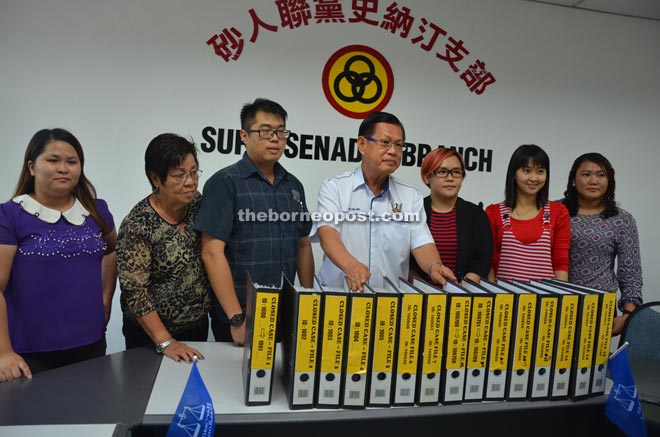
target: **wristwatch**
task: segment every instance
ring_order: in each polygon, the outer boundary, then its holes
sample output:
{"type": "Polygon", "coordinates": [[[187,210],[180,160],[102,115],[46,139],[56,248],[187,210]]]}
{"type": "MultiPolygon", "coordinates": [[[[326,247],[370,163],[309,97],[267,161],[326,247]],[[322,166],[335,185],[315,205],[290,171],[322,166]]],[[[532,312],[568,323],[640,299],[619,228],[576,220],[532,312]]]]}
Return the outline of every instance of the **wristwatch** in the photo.
{"type": "Polygon", "coordinates": [[[176,341],[174,338],[171,338],[161,343],[156,345],[156,352],[160,354],[162,354],[166,347],[176,341]]]}
{"type": "Polygon", "coordinates": [[[230,325],[233,327],[240,327],[243,323],[245,319],[245,314],[242,312],[234,315],[230,320],[230,325]]]}

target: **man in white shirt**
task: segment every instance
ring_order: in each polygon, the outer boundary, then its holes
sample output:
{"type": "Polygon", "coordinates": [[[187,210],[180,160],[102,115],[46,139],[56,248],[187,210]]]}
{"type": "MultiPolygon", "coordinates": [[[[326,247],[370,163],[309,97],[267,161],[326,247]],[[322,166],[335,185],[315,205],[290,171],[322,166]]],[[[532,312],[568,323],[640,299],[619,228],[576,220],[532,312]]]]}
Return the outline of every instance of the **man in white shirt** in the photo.
{"type": "Polygon", "coordinates": [[[329,286],[343,286],[345,280],[352,290],[363,291],[363,283],[382,288],[385,276],[397,283],[399,277],[408,278],[410,253],[435,283],[444,284],[447,278],[455,280],[452,270],[443,266],[426,222],[422,196],[417,189],[404,183],[392,175],[401,163],[405,134],[403,126],[396,116],[385,112],[375,112],[366,117],[360,125],[357,143],[362,159],[361,166],[354,170],[326,179],[321,186],[318,197],[318,214],[321,219],[315,222],[311,232],[311,242],[319,242],[325,254],[319,273],[320,279],[329,286]]]}

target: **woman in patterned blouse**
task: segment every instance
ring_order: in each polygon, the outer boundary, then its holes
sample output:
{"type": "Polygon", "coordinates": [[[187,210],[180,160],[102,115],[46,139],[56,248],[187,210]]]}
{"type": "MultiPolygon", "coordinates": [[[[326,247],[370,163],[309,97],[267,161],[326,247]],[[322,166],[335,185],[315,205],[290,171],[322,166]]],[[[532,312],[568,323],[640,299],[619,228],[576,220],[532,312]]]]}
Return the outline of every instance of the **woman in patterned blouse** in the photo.
{"type": "Polygon", "coordinates": [[[623,314],[614,318],[613,335],[620,334],[627,315],[642,303],[642,274],[638,233],[635,220],[631,214],[616,205],[614,169],[608,159],[598,153],[586,153],[576,159],[570,171],[566,190],[562,201],[566,206],[571,217],[571,245],[569,259],[569,281],[578,284],[602,290],[620,290],[620,298],[617,306],[623,314]]]}
{"type": "Polygon", "coordinates": [[[209,325],[208,314],[210,304],[209,295],[210,288],[201,257],[201,237],[193,228],[201,203],[198,185],[200,173],[195,144],[176,134],[166,133],[157,136],[149,143],[145,155],[145,171],[153,192],[137,203],[121,223],[117,245],[117,258],[123,316],[123,331],[127,349],[143,345],[156,345],[156,351],[176,361],[192,362],[194,356],[202,358],[199,351],[187,345],[184,341],[207,341],[209,325]]]}

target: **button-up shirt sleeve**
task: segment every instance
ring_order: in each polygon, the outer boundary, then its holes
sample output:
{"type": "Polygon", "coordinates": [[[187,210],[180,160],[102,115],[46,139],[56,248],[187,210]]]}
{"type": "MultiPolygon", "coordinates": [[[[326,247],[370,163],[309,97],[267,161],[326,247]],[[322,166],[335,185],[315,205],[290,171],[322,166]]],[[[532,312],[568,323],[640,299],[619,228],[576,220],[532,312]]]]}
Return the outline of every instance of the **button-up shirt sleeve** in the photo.
{"type": "Polygon", "coordinates": [[[338,184],[336,183],[334,179],[328,179],[323,182],[320,188],[318,196],[317,217],[316,217],[310,233],[310,238],[312,242],[319,242],[318,229],[323,226],[329,226],[338,231],[340,230],[339,225],[332,220],[323,220],[331,216],[336,216],[341,210],[341,195],[338,184]]]}
{"type": "Polygon", "coordinates": [[[434,241],[427,224],[426,215],[423,205],[423,198],[418,192],[413,195],[411,211],[417,212],[419,218],[416,222],[412,223],[412,227],[410,249],[411,251],[417,248],[430,243],[434,243],[434,241]]]}
{"type": "Polygon", "coordinates": [[[234,224],[235,216],[238,212],[235,207],[236,203],[235,189],[228,185],[232,182],[221,174],[217,173],[210,179],[206,183],[203,190],[202,205],[194,226],[195,230],[205,233],[216,239],[226,242],[230,240],[234,224]]]}

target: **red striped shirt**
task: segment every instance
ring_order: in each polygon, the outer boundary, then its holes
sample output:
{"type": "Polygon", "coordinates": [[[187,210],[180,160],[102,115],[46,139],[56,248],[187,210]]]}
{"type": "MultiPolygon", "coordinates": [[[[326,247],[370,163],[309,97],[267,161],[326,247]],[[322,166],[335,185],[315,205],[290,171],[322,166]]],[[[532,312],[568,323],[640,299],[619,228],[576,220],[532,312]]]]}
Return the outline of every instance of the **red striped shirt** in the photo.
{"type": "Polygon", "coordinates": [[[547,203],[538,215],[542,220],[541,234],[535,241],[527,242],[519,240],[513,232],[513,226],[522,225],[529,229],[529,222],[535,220],[517,220],[511,217],[511,211],[505,204],[500,203],[500,212],[504,230],[503,235],[499,265],[496,274],[497,278],[508,279],[517,279],[526,281],[531,279],[554,278],[550,231],[550,207],[547,203]]]}
{"type": "Polygon", "coordinates": [[[445,213],[437,212],[431,209],[431,216],[429,226],[430,231],[435,243],[443,264],[456,274],[458,244],[456,222],[456,209],[454,208],[450,211],[445,213]]]}

